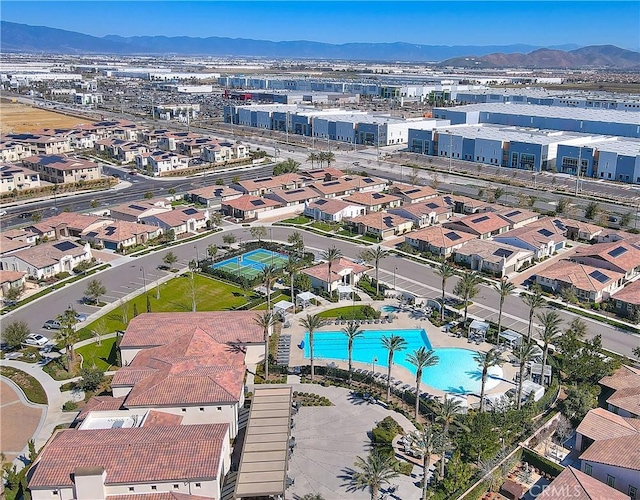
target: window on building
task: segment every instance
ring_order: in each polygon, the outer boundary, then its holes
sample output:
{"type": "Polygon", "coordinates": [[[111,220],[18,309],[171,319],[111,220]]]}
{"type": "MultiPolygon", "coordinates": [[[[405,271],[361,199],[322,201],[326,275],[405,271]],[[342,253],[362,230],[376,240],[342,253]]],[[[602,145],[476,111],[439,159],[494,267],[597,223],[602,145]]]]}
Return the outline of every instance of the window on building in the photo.
{"type": "Polygon", "coordinates": [[[631,499],[632,500],[636,500],[637,498],[637,487],[631,486],[629,486],[628,493],[628,494],[631,499]]]}
{"type": "Polygon", "coordinates": [[[173,484],[173,489],[179,489],[179,484],[173,484]]]}
{"type": "Polygon", "coordinates": [[[182,413],[183,412],[186,412],[188,410],[185,408],[181,408],[182,413]]]}
{"type": "Polygon", "coordinates": [[[204,412],[205,411],[204,407],[200,407],[199,410],[200,412],[204,412]]]}
{"type": "Polygon", "coordinates": [[[217,411],[222,411],[222,407],[217,407],[217,411]]]}
{"type": "Polygon", "coordinates": [[[201,488],[201,483],[197,482],[196,484],[195,482],[195,488],[201,488]]]}
{"type": "Polygon", "coordinates": [[[589,464],[585,464],[585,466],[584,470],[585,474],[590,475],[591,477],[592,473],[592,466],[589,464]]]}
{"type": "Polygon", "coordinates": [[[135,490],[136,489],[132,486],[130,486],[129,488],[128,486],[128,491],[130,492],[134,492],[135,490]]]}
{"type": "Polygon", "coordinates": [[[613,488],[615,487],[615,477],[611,475],[607,474],[607,478],[606,483],[607,485],[613,488]]]}
{"type": "Polygon", "coordinates": [[[157,486],[156,485],[152,485],[151,488],[152,491],[156,491],[157,490],[157,486]]]}

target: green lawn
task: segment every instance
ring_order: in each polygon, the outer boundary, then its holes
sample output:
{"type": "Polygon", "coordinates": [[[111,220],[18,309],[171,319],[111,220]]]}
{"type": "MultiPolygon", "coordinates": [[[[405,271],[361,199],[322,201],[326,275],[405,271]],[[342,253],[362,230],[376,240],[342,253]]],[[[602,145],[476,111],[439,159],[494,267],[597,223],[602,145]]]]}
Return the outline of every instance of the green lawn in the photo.
{"type": "Polygon", "coordinates": [[[317,221],[311,224],[311,227],[327,232],[333,232],[339,228],[340,226],[337,224],[333,223],[329,223],[317,221]]]}
{"type": "Polygon", "coordinates": [[[335,308],[320,312],[318,315],[323,318],[336,318],[341,316],[345,318],[354,317],[354,311],[357,318],[358,314],[363,306],[360,305],[352,306],[346,306],[335,308]]]}
{"type": "Polygon", "coordinates": [[[290,218],[282,221],[280,222],[284,223],[299,225],[303,225],[313,220],[311,218],[301,215],[296,217],[290,218]]]}
{"type": "Polygon", "coordinates": [[[105,372],[116,368],[117,358],[116,345],[115,347],[116,337],[103,340],[99,346],[97,342],[77,349],[76,354],[81,355],[83,359],[83,368],[92,368],[94,367],[99,370],[105,372]]]}
{"type": "Polygon", "coordinates": [[[380,239],[377,237],[366,234],[364,235],[362,235],[359,239],[361,240],[370,242],[375,243],[380,243],[380,239]]]}
{"type": "MultiPolygon", "coordinates": [[[[247,300],[255,297],[251,295],[245,298],[242,290],[238,287],[203,275],[195,274],[194,279],[196,290],[196,305],[197,311],[208,311],[227,310],[245,304],[247,300]]],[[[192,310],[191,297],[191,281],[190,274],[188,273],[160,285],[160,300],[156,300],[156,287],[148,287],[148,293],[152,312],[187,312],[192,310]]],[[[126,329],[126,325],[122,321],[122,308],[118,307],[105,315],[79,330],[79,340],[87,339],[92,337],[92,330],[101,330],[107,333],[126,329]]],[[[133,318],[134,308],[139,313],[146,312],[146,297],[144,293],[126,303],[126,307],[129,319],[133,318]]]]}

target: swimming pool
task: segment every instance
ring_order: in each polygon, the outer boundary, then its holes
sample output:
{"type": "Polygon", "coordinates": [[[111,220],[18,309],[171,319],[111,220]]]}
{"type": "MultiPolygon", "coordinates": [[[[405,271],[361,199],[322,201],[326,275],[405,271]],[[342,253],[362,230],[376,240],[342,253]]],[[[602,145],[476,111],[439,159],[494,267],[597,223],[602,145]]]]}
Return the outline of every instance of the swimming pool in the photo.
{"type": "Polygon", "coordinates": [[[399,307],[391,305],[384,305],[380,308],[381,312],[389,313],[392,312],[397,312],[401,309],[399,307]]]}
{"type": "MultiPolygon", "coordinates": [[[[423,370],[422,383],[445,392],[454,393],[481,393],[481,372],[473,357],[477,351],[459,348],[435,348],[435,353],[439,358],[439,364],[423,370]]],[[[363,335],[354,341],[353,352],[353,362],[365,363],[371,370],[374,359],[376,370],[387,367],[388,352],[383,348],[381,340],[381,336],[398,335],[404,338],[407,343],[406,349],[394,354],[394,364],[405,368],[414,376],[409,380],[402,380],[406,383],[415,385],[416,368],[405,359],[408,354],[423,346],[428,349],[432,348],[427,335],[423,329],[395,329],[393,330],[363,330],[363,335]]],[[[314,360],[327,359],[346,361],[348,357],[347,347],[348,343],[346,335],[340,331],[320,331],[314,333],[314,360]]],[[[502,368],[494,367],[490,369],[485,388],[490,389],[498,384],[502,376],[502,368]]],[[[307,332],[305,339],[304,356],[309,359],[309,341],[307,332]]]]}
{"type": "Polygon", "coordinates": [[[224,271],[245,277],[245,278],[252,279],[260,274],[265,267],[272,265],[277,268],[281,268],[288,262],[288,256],[280,253],[260,248],[248,252],[238,256],[229,258],[211,265],[211,268],[224,270],[224,271]]]}

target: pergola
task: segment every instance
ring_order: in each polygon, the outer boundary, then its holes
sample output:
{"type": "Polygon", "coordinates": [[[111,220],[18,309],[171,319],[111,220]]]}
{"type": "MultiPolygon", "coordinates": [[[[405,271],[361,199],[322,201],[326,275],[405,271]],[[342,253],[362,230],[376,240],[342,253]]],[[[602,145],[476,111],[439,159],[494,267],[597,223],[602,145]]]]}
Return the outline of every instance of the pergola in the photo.
{"type": "Polygon", "coordinates": [[[296,297],[296,304],[301,307],[305,308],[309,305],[310,305],[312,299],[316,299],[317,297],[316,295],[310,292],[301,292],[303,293],[299,293],[296,297]]]}
{"type": "Polygon", "coordinates": [[[489,329],[489,323],[474,319],[471,323],[469,327],[469,334],[473,333],[480,336],[484,339],[489,329]]]}
{"type": "Polygon", "coordinates": [[[290,309],[294,308],[294,303],[284,300],[278,301],[273,307],[273,311],[274,315],[278,315],[285,319],[287,313],[290,309]]]}
{"type": "Polygon", "coordinates": [[[499,333],[499,339],[504,339],[505,343],[509,348],[513,349],[517,347],[522,344],[523,337],[520,333],[510,330],[505,330],[499,333]]]}
{"type": "Polygon", "coordinates": [[[350,285],[340,285],[337,287],[339,300],[348,299],[355,293],[353,287],[350,285]]]}

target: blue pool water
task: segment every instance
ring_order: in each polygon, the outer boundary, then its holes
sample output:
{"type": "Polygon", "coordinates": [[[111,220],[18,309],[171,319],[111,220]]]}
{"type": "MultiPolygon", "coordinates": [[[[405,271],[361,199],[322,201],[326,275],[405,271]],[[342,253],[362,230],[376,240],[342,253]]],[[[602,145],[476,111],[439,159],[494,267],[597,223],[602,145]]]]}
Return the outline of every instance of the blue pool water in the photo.
{"type": "MultiPolygon", "coordinates": [[[[422,383],[439,390],[452,393],[479,393],[481,388],[481,372],[473,358],[477,351],[458,348],[436,348],[435,353],[439,358],[439,364],[423,370],[422,383]]],[[[413,377],[402,381],[415,386],[415,367],[406,360],[406,355],[421,347],[432,348],[426,333],[423,329],[397,329],[393,330],[364,330],[363,335],[354,341],[353,352],[353,361],[367,364],[369,370],[372,370],[372,361],[377,358],[375,362],[376,371],[387,368],[388,353],[382,345],[381,337],[393,334],[403,337],[407,343],[406,350],[394,353],[394,364],[409,370],[413,377]]],[[[314,333],[314,360],[327,359],[346,361],[348,357],[346,335],[340,331],[322,331],[314,333]]],[[[310,358],[308,332],[305,336],[304,356],[310,358]]],[[[489,376],[485,387],[490,388],[498,384],[498,380],[489,376]]],[[[496,377],[501,377],[502,372],[499,368],[495,370],[496,377]]]]}
{"type": "Polygon", "coordinates": [[[389,313],[392,312],[396,312],[400,310],[397,306],[389,305],[385,305],[380,308],[381,312],[389,313]]]}

